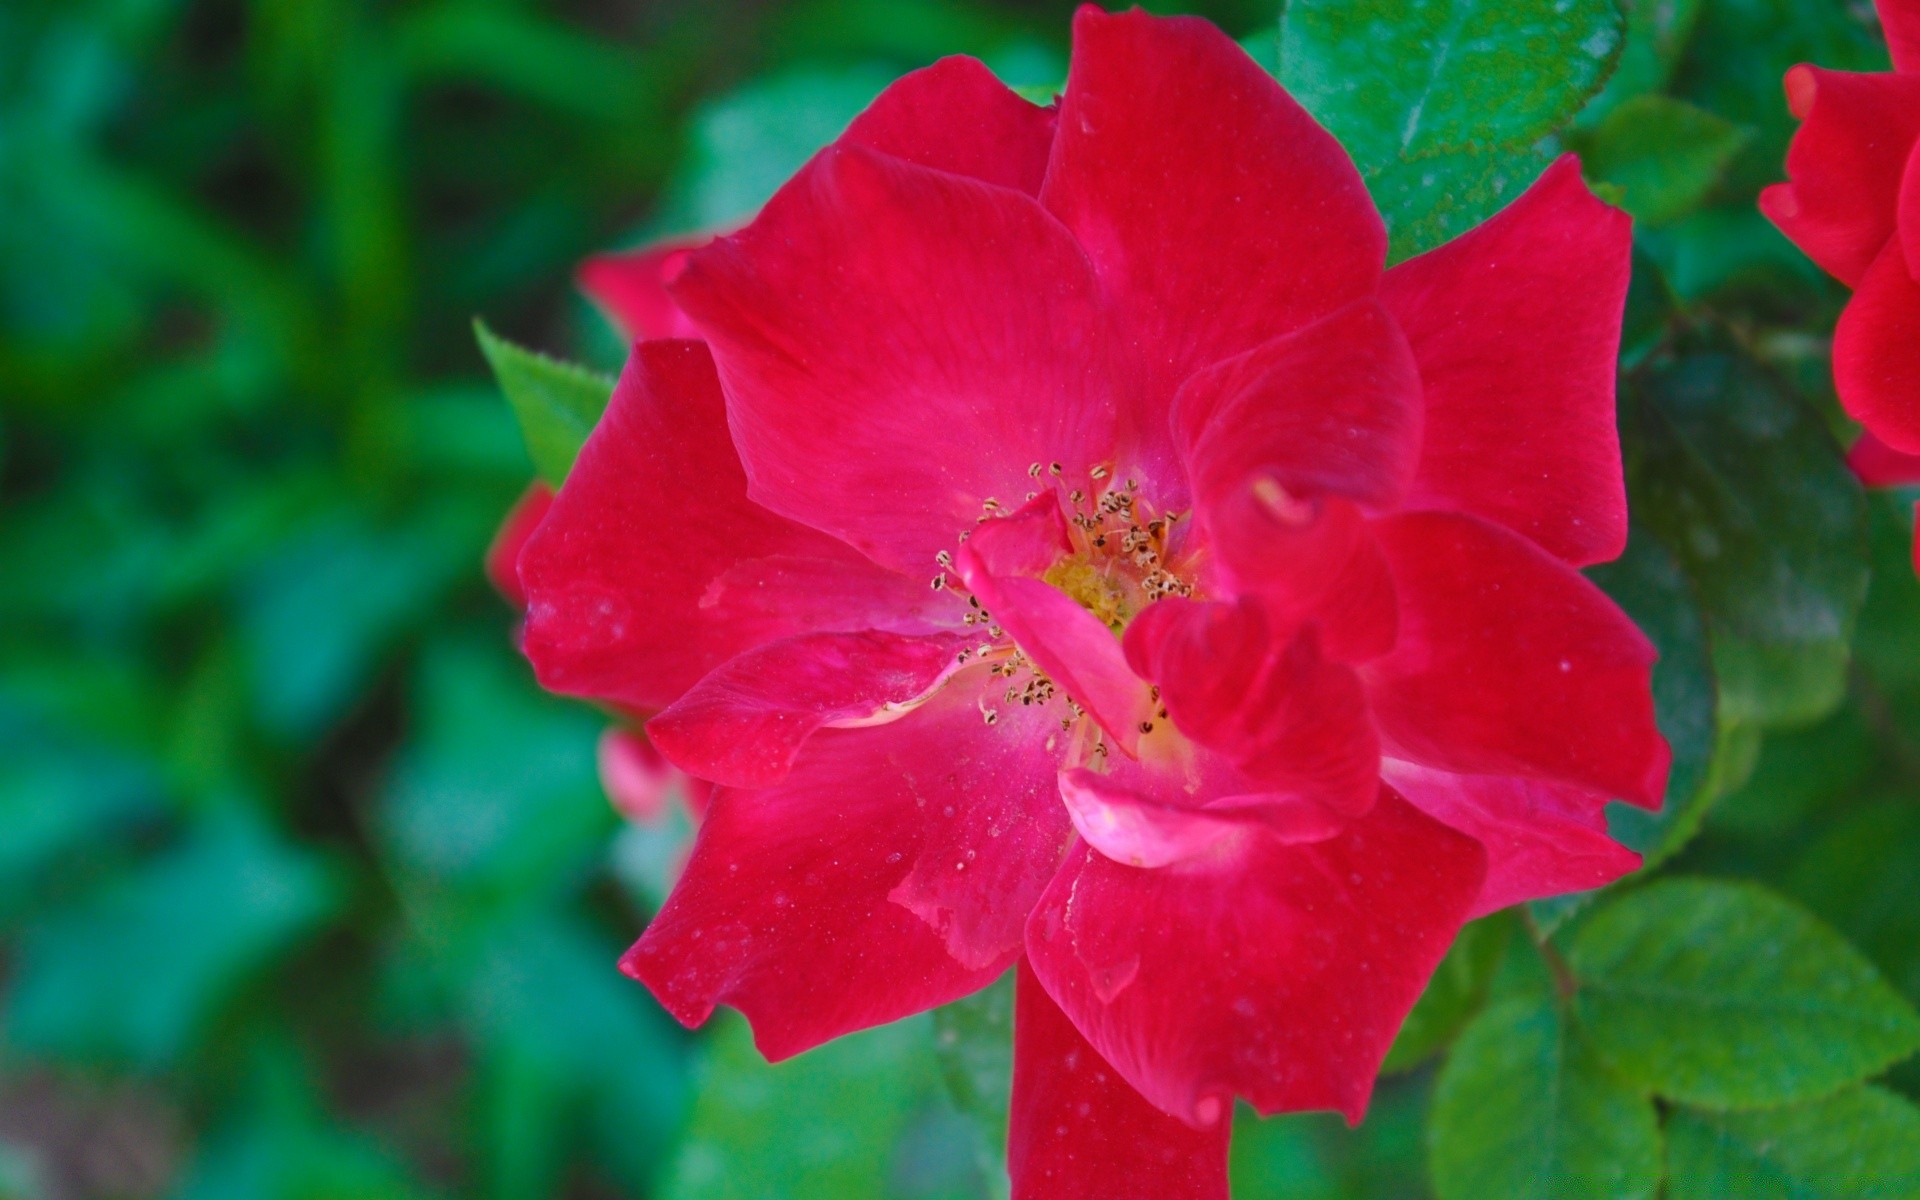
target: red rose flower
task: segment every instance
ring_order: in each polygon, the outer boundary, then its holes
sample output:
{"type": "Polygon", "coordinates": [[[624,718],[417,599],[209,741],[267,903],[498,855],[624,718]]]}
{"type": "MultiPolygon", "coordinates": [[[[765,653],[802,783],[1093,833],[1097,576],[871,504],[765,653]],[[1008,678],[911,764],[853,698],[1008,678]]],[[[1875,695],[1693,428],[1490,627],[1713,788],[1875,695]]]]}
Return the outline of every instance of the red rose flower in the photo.
{"type": "Polygon", "coordinates": [[[547,687],[658,713],[647,733],[669,761],[718,785],[684,878],[622,965],[688,1025],[727,1002],[745,1012],[770,1059],[967,995],[1019,963],[1011,1165],[1015,1195],[1223,1196],[1232,1099],[1269,1111],[1334,1107],[1357,1121],[1391,1038],[1463,921],[1515,901],[1610,882],[1638,861],[1603,832],[1608,796],[1657,807],[1669,757],[1652,719],[1649,642],[1576,568],[1618,555],[1627,523],[1612,388],[1630,250],[1627,218],[1594,199],[1566,159],[1499,217],[1442,249],[1384,272],[1385,231],[1348,156],[1267,74],[1208,23],[1082,9],[1069,80],[1057,107],[1028,105],[972,59],[947,59],[894,84],[738,233],[692,253],[668,289],[702,340],[640,342],[608,409],[519,564],[530,601],[525,649],[547,687]]]}
{"type": "Polygon", "coordinates": [[[1789,106],[1802,123],[1786,160],[1790,182],[1770,187],[1761,196],[1761,209],[1796,245],[1855,292],[1839,323],[1833,349],[1836,386],[1845,409],[1891,450],[1920,455],[1920,0],[1879,0],[1879,11],[1893,54],[1894,74],[1831,72],[1808,64],[1794,67],[1785,78],[1789,106]]]}

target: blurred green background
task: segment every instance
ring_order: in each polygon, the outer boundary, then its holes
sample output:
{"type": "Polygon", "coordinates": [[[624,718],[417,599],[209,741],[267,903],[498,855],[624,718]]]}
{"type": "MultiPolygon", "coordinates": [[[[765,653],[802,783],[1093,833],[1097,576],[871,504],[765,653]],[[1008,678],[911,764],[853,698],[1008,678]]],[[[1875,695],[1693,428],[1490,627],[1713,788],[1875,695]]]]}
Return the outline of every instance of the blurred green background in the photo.
{"type": "MultiPolygon", "coordinates": [[[[4,1200],[84,1198],[990,1196],[999,1187],[991,1115],[1004,1102],[1006,995],[870,1033],[773,1070],[758,1064],[734,1020],[687,1036],[612,965],[658,899],[685,826],[626,827],[602,797],[592,757],[602,718],[541,694],[513,649],[514,615],[480,575],[487,539],[533,470],[470,331],[475,314],[514,340],[614,370],[620,340],[570,287],[572,265],[589,251],[737,221],[892,77],[947,53],[976,53],[1016,85],[1062,80],[1071,4],[933,0],[420,0],[0,0],[0,1157],[4,1200]]],[[[1906,510],[1838,475],[1823,341],[1843,297],[1752,213],[1790,134],[1778,79],[1798,59],[1885,69],[1867,11],[1784,0],[1641,1],[1609,85],[1549,140],[1586,150],[1590,174],[1644,219],[1629,362],[1654,361],[1680,338],[1733,346],[1770,379],[1731,470],[1814,481],[1798,492],[1735,492],[1728,520],[1759,527],[1824,502],[1840,528],[1751,567],[1794,584],[1799,626],[1749,620],[1645,538],[1606,584],[1668,637],[1663,722],[1687,724],[1682,801],[1638,843],[1694,873],[1763,879],[1834,924],[1911,1000],[1920,978],[1920,592],[1905,561],[1906,510]],[[1814,431],[1778,459],[1782,404],[1814,431]]],[[[1456,1034],[1494,989],[1514,923],[1498,918],[1469,940],[1358,1133],[1320,1116],[1241,1125],[1236,1195],[1311,1200],[1424,1197],[1433,1051],[1456,1034]]],[[[1394,229],[1400,251],[1493,207],[1544,162],[1542,146],[1421,185],[1383,165],[1371,181],[1416,197],[1394,229]]],[[[1184,5],[1271,54],[1275,0],[1184,5]]],[[[1658,374],[1628,415],[1688,434],[1685,407],[1660,409],[1658,374]]],[[[1633,439],[1637,502],[1673,476],[1633,439]]]]}

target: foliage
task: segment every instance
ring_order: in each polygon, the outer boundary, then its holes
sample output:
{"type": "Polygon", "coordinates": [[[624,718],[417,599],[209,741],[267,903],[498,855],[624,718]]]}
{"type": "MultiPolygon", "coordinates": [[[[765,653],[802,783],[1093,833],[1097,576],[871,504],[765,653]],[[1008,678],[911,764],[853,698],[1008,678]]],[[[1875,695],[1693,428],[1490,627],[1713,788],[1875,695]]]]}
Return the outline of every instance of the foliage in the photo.
{"type": "MultiPolygon", "coordinates": [[[[731,1016],[688,1036],[612,968],[621,943],[645,921],[685,827],[623,828],[601,796],[592,756],[603,717],[541,694],[513,650],[513,617],[478,572],[494,524],[535,472],[559,482],[607,394],[622,346],[567,285],[580,256],[658,234],[734,226],[896,74],[948,52],[979,53],[1009,81],[1044,95],[1064,77],[1069,2],[807,0],[761,5],[319,0],[23,0],[0,8],[0,862],[0,1197],[981,1197],[1003,1185],[1007,988],[768,1068],[731,1016]]],[[[1511,200],[1563,149],[1582,153],[1590,181],[1639,217],[1620,410],[1635,525],[1626,557],[1591,572],[1657,644],[1656,707],[1676,760],[1664,811],[1614,810],[1613,832],[1646,856],[1644,871],[1603,892],[1485,918],[1461,938],[1401,1036],[1365,1125],[1241,1114],[1233,1173],[1242,1198],[1920,1195],[1916,1003],[1920,989],[1920,588],[1908,557],[1912,497],[1864,496],[1843,468],[1826,344],[1842,295],[1756,215],[1791,130],[1779,78],[1795,61],[1884,69],[1865,7],[1777,0],[1248,0],[1204,5],[1350,146],[1389,223],[1395,259],[1431,248],[1511,200]]]]}

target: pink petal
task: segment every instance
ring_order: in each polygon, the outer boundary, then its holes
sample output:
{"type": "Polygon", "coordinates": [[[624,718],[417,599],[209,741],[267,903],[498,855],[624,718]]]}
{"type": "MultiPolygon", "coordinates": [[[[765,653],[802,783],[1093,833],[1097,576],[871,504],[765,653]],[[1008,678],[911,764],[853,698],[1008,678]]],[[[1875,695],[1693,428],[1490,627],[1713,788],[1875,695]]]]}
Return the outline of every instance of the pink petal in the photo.
{"type": "Polygon", "coordinates": [[[1385,259],[1386,233],[1360,177],[1343,148],[1216,26],[1196,18],[1157,18],[1135,10],[1110,16],[1087,4],[1076,14],[1072,62],[1042,202],[1065,222],[1087,251],[1114,305],[1140,373],[1127,403],[1133,449],[1146,475],[1164,490],[1175,475],[1164,437],[1173,393],[1190,373],[1310,323],[1372,292],[1385,259]]]}
{"type": "Polygon", "coordinates": [[[1768,188],[1759,199],[1763,212],[1810,257],[1849,286],[1858,286],[1895,231],[1895,214],[1902,173],[1920,135],[1920,78],[1830,71],[1801,64],[1786,74],[1786,89],[1790,108],[1804,123],[1790,146],[1786,168],[1791,182],[1768,188]]]}
{"type": "Polygon", "coordinates": [[[956,654],[972,640],[952,633],[915,636],[871,631],[798,635],[750,650],[711,672],[647,724],[648,735],[664,755],[684,771],[724,786],[754,788],[769,786],[785,777],[802,745],[822,726],[879,723],[904,715],[957,669],[956,654]]]}
{"type": "Polygon", "coordinates": [[[1192,740],[1224,755],[1265,790],[1301,798],[1340,814],[1357,815],[1371,806],[1379,787],[1380,749],[1360,683],[1350,668],[1322,657],[1316,628],[1276,629],[1258,601],[1198,602],[1174,597],[1155,603],[1127,630],[1126,649],[1135,668],[1159,687],[1160,699],[1176,726],[1192,740]]]}
{"type": "Polygon", "coordinates": [[[1834,338],[1833,355],[1836,388],[1845,410],[1895,451],[1920,454],[1920,284],[1909,274],[1905,257],[1898,244],[1890,244],[1867,273],[1841,316],[1834,338]]]}
{"type": "Polygon", "coordinates": [[[1894,487],[1920,483],[1920,455],[1903,453],[1888,446],[1869,430],[1861,434],[1847,454],[1847,464],[1862,484],[1868,487],[1894,487]]]}
{"type": "Polygon", "coordinates": [[[1174,429],[1197,503],[1204,506],[1257,475],[1269,478],[1294,496],[1342,496],[1376,508],[1391,508],[1401,500],[1420,454],[1422,394],[1419,370],[1406,339],[1387,311],[1369,299],[1191,376],[1175,399],[1174,429]]]}
{"type": "Polygon", "coordinates": [[[552,506],[553,492],[546,484],[536,481],[529,486],[509,511],[487,549],[484,560],[484,570],[489,580],[502,597],[518,608],[524,609],[528,600],[519,578],[518,563],[521,552],[552,506]]]}
{"type": "Polygon", "coordinates": [[[863,146],[906,161],[1037,195],[1045,174],[1054,131],[1055,109],[1031,104],[1010,90],[976,59],[954,55],[902,77],[882,92],[839,138],[841,144],[863,146]]]}
{"type": "Polygon", "coordinates": [[[704,243],[704,237],[661,241],[634,251],[597,255],[584,260],[576,270],[575,283],[629,339],[699,337],[692,323],[666,292],[665,281],[678,273],[691,250],[704,243]]]}
{"type": "Polygon", "coordinates": [[[697,1026],[722,1002],[746,1013],[763,1053],[778,1060],[853,1030],[887,1022],[957,998],[993,981],[1019,954],[1021,924],[1058,862],[1068,827],[1051,785],[1057,763],[1044,738],[1057,725],[1049,714],[1025,713],[986,727],[970,694],[956,683],[927,705],[892,725],[817,733],[780,785],[758,790],[721,789],[715,797],[679,885],[622,964],[681,1022],[697,1026]],[[998,837],[983,829],[972,860],[952,843],[981,810],[994,814],[998,837]],[[906,890],[917,910],[895,897],[906,890]]]}
{"type": "Polygon", "coordinates": [[[1127,754],[1136,752],[1141,726],[1153,712],[1148,686],[1129,667],[1119,639],[1099,618],[1057,588],[1029,575],[995,573],[989,561],[1018,567],[1023,563],[1007,543],[1028,540],[1023,533],[993,527],[1013,525],[1013,518],[985,522],[956,558],[956,568],[964,583],[996,622],[1033,663],[1095,719],[1127,754]]]}
{"type": "Polygon", "coordinates": [[[653,341],[637,345],[602,420],[587,442],[549,513],[520,556],[520,577],[529,597],[525,650],[543,684],[556,691],[608,700],[644,712],[665,707],[716,666],[763,642],[808,631],[926,627],[918,613],[954,602],[929,591],[926,578],[912,579],[879,568],[849,547],[751,504],[727,430],[721,394],[706,347],[691,341],[653,341]],[[811,565],[796,579],[776,568],[794,562],[811,565]],[[742,580],[752,584],[750,603],[733,602],[742,580]]]}
{"type": "Polygon", "coordinates": [[[1227,1171],[1231,1121],[1225,1118],[1200,1131],[1155,1109],[1102,1060],[1040,986],[1029,965],[1018,967],[1013,1082],[1007,1150],[1013,1200],[1059,1200],[1064,1197],[1098,1197],[1102,1200],[1228,1200],[1227,1171]]]}
{"type": "Polygon", "coordinates": [[[1198,782],[1189,795],[1187,773],[1164,768],[1103,773],[1080,767],[1060,772],[1060,792],[1077,833],[1105,858],[1134,867],[1161,868],[1229,850],[1242,837],[1262,833],[1290,842],[1318,841],[1338,833],[1343,821],[1320,806],[1286,794],[1248,791],[1254,785],[1222,763],[1200,762],[1188,768],[1198,782]]]}
{"type": "Polygon", "coordinates": [[[850,542],[884,564],[921,573],[980,516],[985,499],[1010,499],[1031,489],[1031,463],[1062,461],[1071,480],[1111,454],[1113,417],[1105,390],[1097,291],[1084,257],[1063,228],[1025,195],[843,145],[824,152],[780,191],[748,229],[695,254],[672,290],[711,342],[728,394],[728,414],[756,502],[850,542]]]}
{"type": "Polygon", "coordinates": [[[1470,916],[1477,917],[1524,901],[1602,887],[1640,868],[1641,857],[1607,836],[1603,795],[1568,786],[1509,776],[1460,775],[1389,760],[1386,780],[1419,810],[1482,843],[1488,859],[1487,877],[1470,916]]]}
{"type": "Polygon", "coordinates": [[[1897,227],[1910,275],[1920,279],[1920,141],[1916,141],[1914,149],[1910,152],[1900,188],[1896,218],[1897,227]]]}
{"type": "MultiPolygon", "coordinates": [[[[605,729],[597,745],[597,764],[602,786],[614,808],[629,821],[641,824],[654,823],[666,814],[668,801],[676,788],[686,790],[691,783],[643,737],[629,729],[616,725],[605,729]]],[[[694,788],[700,795],[688,805],[696,818],[704,808],[705,788],[694,788]]]]}
{"type": "Polygon", "coordinates": [[[1328,840],[1290,845],[1272,838],[1247,838],[1231,856],[1157,871],[1116,864],[1085,847],[1074,852],[1035,910],[1027,929],[1028,956],[1037,978],[1094,1048],[1156,1107],[1202,1130],[1225,1118],[1237,1093],[1264,1113],[1334,1107],[1356,1122],[1364,1110],[1376,1072],[1399,1026],[1456,933],[1480,890],[1485,860],[1478,843],[1422,815],[1388,791],[1366,816],[1328,840]]]}
{"type": "Polygon", "coordinates": [[[1590,581],[1520,536],[1473,518],[1449,514],[1412,514],[1375,522],[1402,607],[1399,639],[1392,653],[1360,669],[1388,754],[1442,769],[1473,774],[1516,774],[1582,786],[1658,809],[1671,755],[1654,722],[1650,674],[1657,653],[1636,626],[1590,581]]]}
{"type": "Polygon", "coordinates": [[[1920,73],[1920,0],[1877,0],[1877,9],[1896,69],[1910,73],[1920,73]]]}
{"type": "Polygon", "coordinates": [[[1626,215],[1594,198],[1581,180],[1577,159],[1564,156],[1523,195],[1480,227],[1387,273],[1380,293],[1410,339],[1426,392],[1425,443],[1407,507],[1461,511],[1508,526],[1575,566],[1611,560],[1625,548],[1627,509],[1615,410],[1616,360],[1630,266],[1630,222],[1626,215]]]}
{"type": "Polygon", "coordinates": [[[1257,596],[1277,623],[1290,626],[1312,621],[1320,625],[1325,651],[1338,662],[1359,662],[1386,652],[1396,639],[1398,617],[1391,576],[1367,521],[1354,504],[1344,500],[1299,500],[1271,481],[1262,479],[1209,505],[1204,524],[1213,560],[1210,580],[1220,593],[1257,596]]]}

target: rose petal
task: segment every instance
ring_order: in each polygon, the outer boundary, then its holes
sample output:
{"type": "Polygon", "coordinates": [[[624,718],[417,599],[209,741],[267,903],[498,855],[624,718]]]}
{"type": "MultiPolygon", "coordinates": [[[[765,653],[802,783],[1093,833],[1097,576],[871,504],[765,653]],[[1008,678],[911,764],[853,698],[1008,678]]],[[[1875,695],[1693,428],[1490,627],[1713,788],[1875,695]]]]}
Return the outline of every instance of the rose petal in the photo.
{"type": "Polygon", "coordinates": [[[1401,500],[1420,454],[1422,397],[1419,370],[1406,339],[1385,308],[1364,300],[1299,330],[1197,373],[1181,388],[1175,402],[1174,429],[1197,505],[1207,506],[1257,475],[1269,478],[1296,497],[1341,496],[1376,508],[1391,508],[1401,500]]]}
{"type": "Polygon", "coordinates": [[[1830,71],[1801,64],[1785,76],[1789,104],[1804,123],[1793,139],[1786,164],[1790,182],[1769,187],[1760,197],[1760,209],[1805,253],[1849,286],[1857,286],[1894,233],[1897,198],[1904,169],[1920,135],[1920,78],[1830,71]]]}
{"type": "Polygon", "coordinates": [[[956,654],[972,640],[952,633],[915,636],[871,631],[798,635],[749,650],[712,671],[647,724],[648,735],[663,754],[682,770],[726,787],[767,787],[785,777],[802,745],[822,726],[876,723],[903,715],[957,669],[956,654]]]}
{"type": "Polygon", "coordinates": [[[1152,17],[1137,10],[1110,16],[1087,4],[1075,18],[1073,55],[1043,200],[1084,245],[1114,306],[1141,373],[1127,402],[1132,454],[1172,507],[1180,507],[1169,486],[1178,480],[1166,442],[1167,415],[1174,392],[1189,374],[1334,312],[1372,291],[1384,261],[1386,234],[1356,168],[1340,145],[1218,28],[1201,19],[1152,17]]]}
{"type": "Polygon", "coordinates": [[[1037,667],[1091,715],[1128,755],[1136,752],[1141,726],[1154,712],[1148,687],[1129,667],[1119,639],[1098,617],[1055,587],[1027,575],[995,573],[989,566],[989,554],[1006,563],[1010,557],[1003,547],[1018,534],[1002,539],[991,527],[1011,522],[990,520],[961,550],[955,564],[961,579],[992,618],[1037,667]]]}
{"type": "Polygon", "coordinates": [[[1399,639],[1391,653],[1360,668],[1389,755],[1462,773],[1515,774],[1583,786],[1656,809],[1661,802],[1670,754],[1654,723],[1650,674],[1656,651],[1628,617],[1590,581],[1520,536],[1473,518],[1449,514],[1412,514],[1380,520],[1374,524],[1394,577],[1401,610],[1399,639]]]}
{"type": "Polygon", "coordinates": [[[1156,602],[1127,630],[1126,651],[1135,669],[1158,686],[1160,699],[1176,726],[1192,740],[1224,755],[1263,789],[1304,799],[1340,814],[1356,815],[1371,807],[1379,787],[1380,748],[1360,683],[1350,668],[1322,657],[1316,628],[1289,630],[1274,627],[1258,601],[1197,602],[1176,597],[1156,602]]]}
{"type": "Polygon", "coordinates": [[[884,564],[920,573],[980,516],[985,499],[1010,499],[1029,490],[1031,463],[1062,461],[1071,480],[1111,455],[1113,410],[1101,382],[1105,375],[1095,283],[1083,255],[1063,228],[1027,196],[843,145],[824,152],[779,192],[750,227],[695,254],[672,290],[709,339],[727,389],[730,419],[756,502],[847,540],[884,564]]]}
{"type": "Polygon", "coordinates": [[[1258,832],[1290,842],[1316,841],[1337,834],[1343,822],[1322,807],[1282,793],[1246,793],[1249,784],[1235,772],[1204,764],[1195,774],[1206,780],[1195,795],[1182,794],[1182,780],[1166,769],[1123,772],[1121,778],[1080,767],[1061,772],[1059,788],[1076,832],[1105,857],[1135,867],[1160,868],[1210,855],[1240,836],[1258,832]],[[1152,792],[1127,786],[1144,780],[1152,792]]]}
{"type": "Polygon", "coordinates": [[[1920,3],[1915,0],[1877,0],[1877,11],[1897,70],[1912,73],[1920,73],[1920,3]]]}
{"type": "Polygon", "coordinates": [[[527,488],[509,511],[487,549],[484,560],[484,570],[489,580],[502,597],[518,608],[526,608],[527,596],[519,578],[518,563],[521,552],[552,506],[554,493],[546,484],[536,481],[527,488]]]}
{"type": "Polygon", "coordinates": [[[722,1002],[740,1009],[753,1025],[758,1046],[771,1059],[785,1058],[831,1038],[951,1001],[991,982],[1019,955],[1021,924],[1056,866],[1068,827],[1052,786],[1057,762],[1044,737],[1058,726],[1049,714],[1028,714],[986,727],[968,691],[956,684],[927,705],[892,725],[817,733],[780,785],[758,790],[722,789],[716,794],[685,872],[664,907],[621,963],[681,1022],[697,1026],[722,1002]],[[973,860],[954,856],[954,838],[982,804],[999,820],[1000,835],[980,838],[973,860]],[[935,878],[912,881],[916,863],[937,854],[935,878]],[[914,911],[894,897],[905,887],[919,904],[914,911]],[[941,929],[918,913],[941,917],[941,929]]]}
{"type": "Polygon", "coordinates": [[[1627,508],[1615,409],[1616,362],[1631,256],[1630,222],[1625,214],[1595,199],[1581,180],[1578,161],[1570,156],[1557,161],[1534,186],[1492,219],[1442,247],[1392,268],[1382,284],[1381,297],[1403,326],[1418,361],[1426,399],[1424,446],[1407,507],[1467,512],[1514,529],[1575,566],[1611,560],[1625,549],[1627,508]]]}
{"type": "Polygon", "coordinates": [[[1870,431],[1864,431],[1848,452],[1847,464],[1862,484],[1868,487],[1894,487],[1920,483],[1920,454],[1908,454],[1892,449],[1870,431]]]}
{"type": "Polygon", "coordinates": [[[1841,316],[1834,338],[1833,355],[1836,389],[1847,412],[1897,452],[1920,453],[1920,285],[1908,272],[1904,253],[1897,244],[1890,244],[1867,274],[1841,316]]]}
{"type": "Polygon", "coordinates": [[[1325,652],[1337,661],[1355,663],[1386,653],[1396,639],[1398,617],[1391,576],[1365,517],[1349,500],[1296,500],[1271,480],[1259,479],[1210,505],[1205,516],[1206,539],[1212,552],[1210,589],[1222,594],[1257,596],[1277,624],[1294,627],[1312,620],[1321,628],[1325,652]]]}
{"type": "Polygon", "coordinates": [[[663,240],[634,251],[596,255],[583,261],[576,270],[575,283],[625,335],[632,339],[699,337],[696,328],[667,293],[664,282],[678,272],[691,250],[704,243],[704,238],[663,240]]]}
{"type": "Polygon", "coordinates": [[[1055,109],[1031,104],[1006,87],[984,64],[973,58],[953,56],[906,75],[886,88],[840,137],[840,144],[863,146],[906,161],[1037,195],[1046,171],[1054,131],[1055,109]]]}
{"type": "Polygon", "coordinates": [[[1487,878],[1470,916],[1477,917],[1524,901],[1602,887],[1640,868],[1641,857],[1606,835],[1605,795],[1567,786],[1508,776],[1459,775],[1389,759],[1385,777],[1409,802],[1435,819],[1478,840],[1487,851],[1487,878]]]}
{"type": "Polygon", "coordinates": [[[644,824],[655,822],[665,815],[673,789],[685,779],[645,738],[622,726],[612,726],[604,731],[597,745],[597,764],[602,786],[614,808],[629,821],[644,824]]]}
{"type": "Polygon", "coordinates": [[[1018,967],[1014,1035],[1014,1063],[1007,1153],[1013,1200],[1057,1200],[1062,1197],[1099,1197],[1103,1200],[1227,1200],[1230,1118],[1198,1131],[1152,1107],[1099,1056],[1048,996],[1025,962],[1018,967]]]}
{"type": "Polygon", "coordinates": [[[923,614],[937,604],[951,612],[953,601],[930,591],[925,581],[887,572],[842,543],[761,509],[747,500],[744,477],[728,436],[723,401],[706,347],[692,341],[652,341],[637,345],[603,418],[589,438],[549,513],[520,556],[520,577],[529,597],[525,650],[543,684],[553,690],[611,701],[645,712],[665,707],[717,665],[762,642],[814,630],[926,629],[923,614]],[[751,605],[725,604],[726,580],[744,571],[756,584],[751,605]],[[815,570],[792,580],[769,568],[773,561],[814,563],[815,570]]]}
{"type": "Polygon", "coordinates": [[[1385,792],[1369,814],[1326,841],[1289,845],[1270,838],[1246,838],[1226,857],[1156,871],[1122,866],[1084,847],[1074,852],[1035,910],[1027,929],[1028,955],[1036,976],[1093,1047],[1155,1107],[1202,1129],[1227,1116],[1236,1093],[1265,1113],[1331,1107],[1358,1121],[1390,1042],[1481,890],[1485,859],[1480,846],[1385,792]]]}

